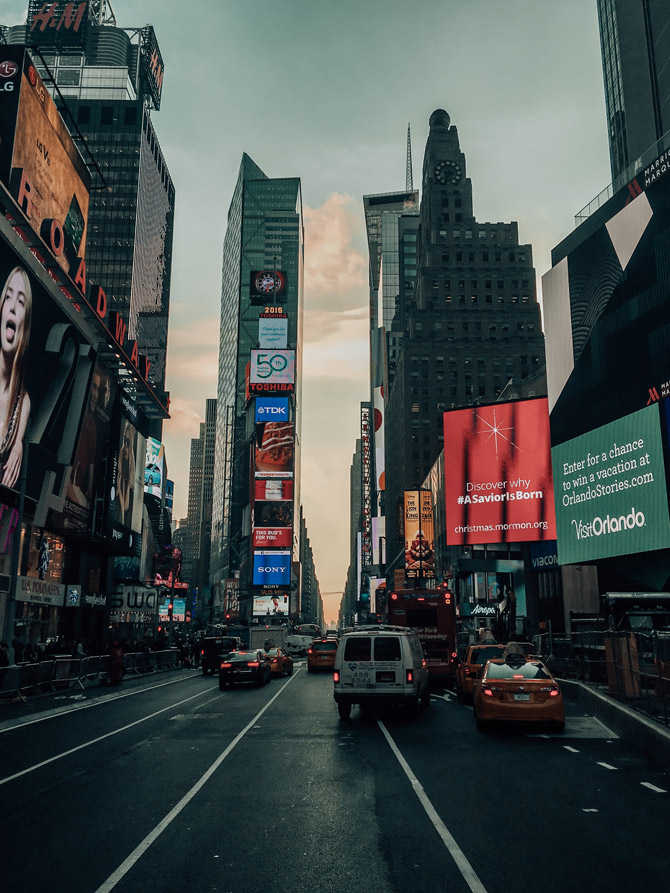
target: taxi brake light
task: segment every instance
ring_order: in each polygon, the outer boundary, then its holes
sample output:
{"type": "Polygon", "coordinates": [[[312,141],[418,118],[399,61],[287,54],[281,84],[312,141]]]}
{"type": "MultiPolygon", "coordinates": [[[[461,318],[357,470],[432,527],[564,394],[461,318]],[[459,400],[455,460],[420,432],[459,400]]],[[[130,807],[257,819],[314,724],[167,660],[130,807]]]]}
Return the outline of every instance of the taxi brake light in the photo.
{"type": "Polygon", "coordinates": [[[260,662],[258,661],[251,661],[247,663],[248,667],[258,667],[260,666],[260,662]]]}
{"type": "Polygon", "coordinates": [[[512,678],[515,679],[524,679],[524,678],[523,674],[514,674],[512,678]]]}
{"type": "Polygon", "coordinates": [[[493,697],[493,692],[491,688],[489,687],[483,687],[482,690],[482,694],[488,696],[493,697]]]}
{"type": "Polygon", "coordinates": [[[232,668],[232,664],[229,662],[222,662],[220,666],[221,666],[222,669],[232,668]]]}

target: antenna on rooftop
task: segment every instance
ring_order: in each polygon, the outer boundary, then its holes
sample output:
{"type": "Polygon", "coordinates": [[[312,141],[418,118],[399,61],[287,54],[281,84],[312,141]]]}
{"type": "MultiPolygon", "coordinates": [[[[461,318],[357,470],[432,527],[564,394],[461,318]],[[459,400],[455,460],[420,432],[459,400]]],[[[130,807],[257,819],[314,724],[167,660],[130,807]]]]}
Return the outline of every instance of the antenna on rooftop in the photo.
{"type": "Polygon", "coordinates": [[[408,122],[407,137],[407,149],[406,172],[406,191],[408,192],[413,191],[413,179],[412,164],[411,141],[410,125],[408,122]]]}

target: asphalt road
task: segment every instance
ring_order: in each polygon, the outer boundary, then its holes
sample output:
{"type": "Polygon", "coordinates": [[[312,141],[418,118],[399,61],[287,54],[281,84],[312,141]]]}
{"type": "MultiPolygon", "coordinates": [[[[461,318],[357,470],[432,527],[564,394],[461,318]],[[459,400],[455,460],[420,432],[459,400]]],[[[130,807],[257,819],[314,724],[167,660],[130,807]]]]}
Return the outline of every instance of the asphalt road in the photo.
{"type": "Polygon", "coordinates": [[[350,722],[338,720],[330,675],[309,674],[298,664],[293,675],[260,689],[240,687],[220,693],[216,680],[192,671],[125,684],[118,690],[90,690],[35,705],[3,707],[0,713],[1,886],[6,893],[119,891],[183,891],[227,893],[317,893],[416,893],[420,891],[499,893],[529,889],[551,893],[668,889],[670,853],[664,841],[670,798],[670,780],[620,741],[598,721],[569,706],[565,735],[505,730],[484,734],[476,731],[471,712],[446,693],[434,694],[430,708],[414,721],[397,713],[375,714],[354,708],[350,722]]]}

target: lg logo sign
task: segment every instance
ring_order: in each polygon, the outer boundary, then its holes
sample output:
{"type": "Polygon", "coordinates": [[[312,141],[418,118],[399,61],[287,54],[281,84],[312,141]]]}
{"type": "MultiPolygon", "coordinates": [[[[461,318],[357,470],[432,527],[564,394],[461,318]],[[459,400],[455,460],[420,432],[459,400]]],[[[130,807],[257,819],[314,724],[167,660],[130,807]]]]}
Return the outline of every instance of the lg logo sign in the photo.
{"type": "Polygon", "coordinates": [[[11,92],[14,90],[14,82],[6,80],[9,78],[13,78],[18,72],[18,65],[13,61],[5,61],[0,64],[0,78],[3,79],[0,83],[0,91],[11,92]]]}

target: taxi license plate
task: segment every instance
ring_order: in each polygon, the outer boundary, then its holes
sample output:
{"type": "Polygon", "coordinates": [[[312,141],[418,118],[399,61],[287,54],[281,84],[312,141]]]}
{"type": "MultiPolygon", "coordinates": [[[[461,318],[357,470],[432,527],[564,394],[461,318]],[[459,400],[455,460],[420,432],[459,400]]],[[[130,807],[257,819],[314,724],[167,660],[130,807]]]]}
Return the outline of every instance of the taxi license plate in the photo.
{"type": "Polygon", "coordinates": [[[395,672],[377,672],[377,682],[384,683],[384,682],[391,683],[395,682],[395,672]]]}
{"type": "Polygon", "coordinates": [[[530,695],[526,693],[516,693],[518,694],[514,694],[514,697],[515,701],[529,701],[530,699],[530,695]]]}

